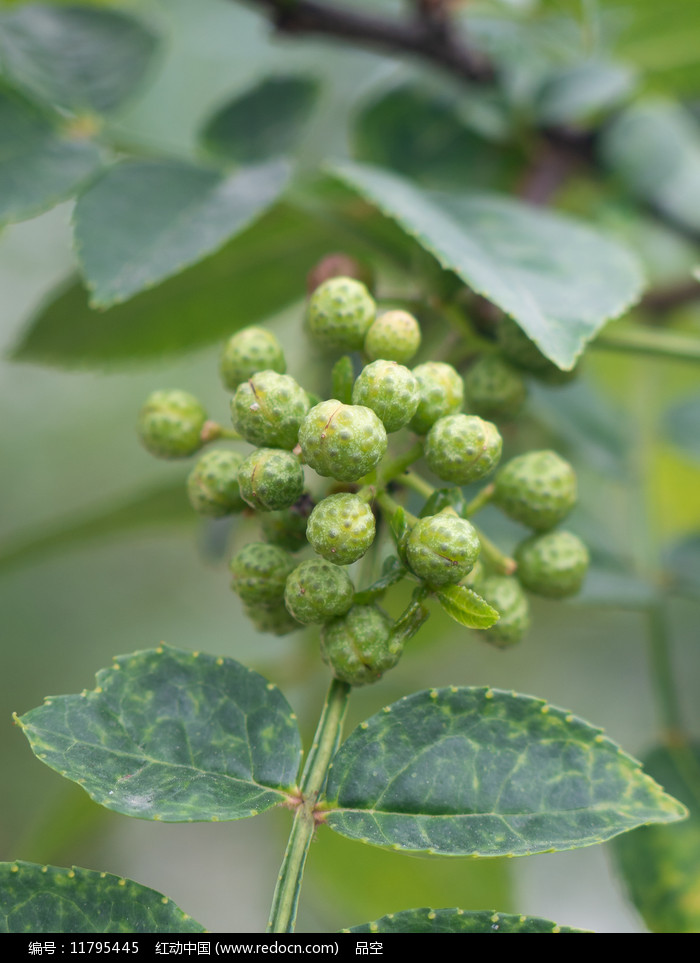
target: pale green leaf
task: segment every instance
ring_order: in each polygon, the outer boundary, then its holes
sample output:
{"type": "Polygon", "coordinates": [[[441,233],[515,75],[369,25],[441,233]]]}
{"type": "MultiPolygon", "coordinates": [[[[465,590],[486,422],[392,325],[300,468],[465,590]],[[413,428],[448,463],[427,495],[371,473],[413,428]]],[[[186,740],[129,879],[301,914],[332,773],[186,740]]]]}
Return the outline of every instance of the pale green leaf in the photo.
{"type": "Polygon", "coordinates": [[[418,908],[390,914],[370,923],[355,926],[341,932],[378,934],[391,933],[464,933],[479,934],[546,933],[584,933],[588,931],[563,926],[542,918],[498,913],[494,911],[467,911],[457,908],[436,909],[418,908]]]}
{"type": "Polygon", "coordinates": [[[178,162],[126,161],[111,168],[78,200],[75,213],[76,243],[93,305],[104,307],[122,301],[178,272],[217,250],[230,238],[244,229],[275,201],[285,186],[289,172],[286,164],[280,161],[243,169],[228,177],[209,169],[178,162]]]}
{"type": "Polygon", "coordinates": [[[284,794],[294,786],[301,753],[300,739],[294,716],[280,691],[259,675],[233,660],[163,647],[117,658],[113,666],[97,673],[97,688],[78,695],[48,697],[44,704],[17,719],[39,760],[81,785],[95,801],[107,808],[135,817],[168,821],[212,821],[241,818],[265,811],[286,799],[284,794]]]}
{"type": "MultiPolygon", "coordinates": [[[[128,879],[75,867],[69,869],[17,861],[0,864],[0,933],[50,934],[65,933],[91,934],[162,933],[202,933],[206,930],[170,900],[157,891],[128,879]]],[[[120,948],[126,944],[122,940],[115,942],[120,948]]]]}
{"type": "Polygon", "coordinates": [[[83,111],[107,112],[116,108],[133,92],[142,81],[155,49],[156,41],[153,33],[140,22],[119,11],[75,6],[55,7],[33,4],[25,8],[4,14],[0,19],[0,71],[32,95],[46,102],[78,112],[83,111]]]}
{"type": "Polygon", "coordinates": [[[672,822],[685,816],[685,808],[640,770],[640,765],[588,723],[532,697],[492,689],[453,687],[416,693],[386,708],[353,731],[334,759],[327,787],[325,823],[339,834],[378,846],[448,855],[517,855],[571,849],[596,843],[648,822],[672,822]]]}
{"type": "Polygon", "coordinates": [[[573,123],[589,121],[597,115],[610,110],[631,94],[635,85],[635,74],[629,67],[622,64],[595,60],[587,60],[565,68],[549,77],[538,94],[537,113],[540,121],[549,124],[573,123]]]}
{"type": "Polygon", "coordinates": [[[491,606],[482,598],[468,587],[457,585],[448,585],[437,591],[437,597],[444,611],[454,620],[460,624],[469,628],[480,629],[486,629],[495,624],[500,618],[498,611],[491,606]]]}
{"type": "Polygon", "coordinates": [[[469,286],[511,315],[546,356],[563,369],[571,369],[580,353],[606,321],[624,312],[641,294],[643,281],[637,262],[626,249],[593,228],[508,198],[490,195],[439,194],[426,192],[386,170],[345,162],[334,165],[330,172],[353,188],[412,236],[447,269],[455,273],[469,286]]]}

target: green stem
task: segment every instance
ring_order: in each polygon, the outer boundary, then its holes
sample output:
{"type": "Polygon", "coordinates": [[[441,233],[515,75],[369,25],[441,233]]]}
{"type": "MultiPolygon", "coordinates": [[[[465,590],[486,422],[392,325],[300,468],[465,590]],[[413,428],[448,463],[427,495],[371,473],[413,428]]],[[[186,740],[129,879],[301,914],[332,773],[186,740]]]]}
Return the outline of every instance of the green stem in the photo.
{"type": "Polygon", "coordinates": [[[621,327],[610,333],[598,336],[591,344],[593,349],[659,356],[671,359],[695,363],[700,362],[700,339],[668,330],[637,326],[633,327],[621,327]]]}
{"type": "Polygon", "coordinates": [[[267,932],[293,932],[295,923],[300,890],[307,856],[316,825],[315,810],[318,798],[325,784],[330,763],[339,745],[348,698],[351,688],[347,683],[332,679],[313,741],[302,775],[299,803],[275,889],[267,932]]]}
{"type": "Polygon", "coordinates": [[[470,518],[483,508],[490,501],[494,494],[496,485],[492,482],[485,486],[466,506],[464,510],[464,515],[468,518],[470,518]]]}
{"type": "Polygon", "coordinates": [[[422,457],[423,453],[423,446],[422,442],[416,442],[408,451],[388,462],[379,475],[377,483],[379,487],[385,487],[389,482],[402,475],[409,469],[412,464],[422,457]]]}
{"type": "Polygon", "coordinates": [[[410,471],[402,476],[401,482],[404,486],[409,488],[426,498],[432,497],[436,489],[419,475],[416,472],[410,471]]]}
{"type": "Polygon", "coordinates": [[[487,566],[494,570],[500,574],[511,575],[517,570],[517,564],[514,559],[506,555],[484,534],[482,530],[475,526],[481,545],[481,555],[487,566]]]}
{"type": "MultiPolygon", "coordinates": [[[[376,501],[389,520],[393,516],[396,511],[401,507],[388,493],[381,491],[376,494],[376,501]]],[[[417,517],[404,509],[406,519],[409,525],[413,525],[418,521],[417,517]]]]}

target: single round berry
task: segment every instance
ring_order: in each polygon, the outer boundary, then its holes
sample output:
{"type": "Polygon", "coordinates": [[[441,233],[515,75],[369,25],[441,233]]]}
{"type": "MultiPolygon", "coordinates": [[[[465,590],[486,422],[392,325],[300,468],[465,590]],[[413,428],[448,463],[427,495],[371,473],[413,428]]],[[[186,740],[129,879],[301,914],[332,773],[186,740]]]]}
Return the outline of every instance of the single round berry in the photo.
{"type": "Polygon", "coordinates": [[[239,385],[231,401],[231,410],[234,427],[251,444],[265,447],[291,449],[297,444],[299,428],[310,407],[310,401],[307,394],[292,377],[272,371],[263,371],[255,374],[248,380],[239,385]]]}
{"type": "Polygon", "coordinates": [[[384,672],[396,665],[401,655],[401,644],[392,640],[391,632],[392,622],[377,606],[354,606],[347,614],[328,623],[321,629],[321,654],[324,662],[330,666],[335,677],[354,686],[364,685],[379,680],[384,672]]]}
{"type": "Polygon", "coordinates": [[[273,606],[283,602],[286,579],[295,566],[295,562],[289,554],[279,547],[256,541],[245,546],[231,559],[229,567],[232,574],[232,587],[245,604],[257,607],[264,606],[273,606]]]}
{"type": "Polygon", "coordinates": [[[527,392],[526,384],[521,374],[515,367],[496,355],[488,355],[477,360],[464,378],[464,384],[467,409],[480,416],[491,418],[506,418],[514,416],[520,409],[525,399],[527,392]]]}
{"type": "Polygon", "coordinates": [[[200,434],[206,419],[206,412],[196,397],[184,391],[176,390],[161,390],[152,393],[147,399],[139,415],[138,430],[141,442],[150,453],[160,458],[178,458],[190,456],[200,449],[202,445],[200,434]]]}
{"type": "Polygon", "coordinates": [[[517,576],[522,585],[530,592],[552,598],[563,598],[577,594],[581,588],[589,563],[589,555],[586,547],[582,541],[570,532],[564,531],[555,531],[540,535],[534,535],[522,542],[516,549],[515,558],[518,565],[517,576]]]}
{"type": "Polygon", "coordinates": [[[373,410],[383,423],[387,433],[398,431],[408,423],[415,413],[419,400],[419,392],[417,380],[409,369],[393,361],[377,360],[364,367],[354,384],[352,394],[353,405],[365,406],[373,410]]]}
{"type": "Polygon", "coordinates": [[[410,428],[418,434],[426,434],[438,419],[457,412],[461,409],[463,402],[463,382],[457,371],[451,365],[441,362],[429,362],[412,369],[419,386],[419,402],[415,414],[409,424],[410,428]]]}
{"type": "Polygon", "coordinates": [[[264,329],[252,326],[244,329],[232,336],[224,347],[220,361],[220,373],[224,384],[227,389],[234,391],[238,385],[247,380],[255,373],[266,370],[271,370],[284,375],[286,368],[286,363],[282,347],[275,335],[264,329]]]}
{"type": "Polygon", "coordinates": [[[529,601],[516,577],[493,574],[481,579],[476,590],[481,597],[500,613],[500,620],[482,633],[482,637],[497,646],[504,648],[515,644],[521,640],[529,626],[529,601]]]}
{"type": "Polygon", "coordinates": [[[459,582],[472,570],[481,549],[478,535],[472,524],[449,511],[418,519],[405,540],[405,553],[407,562],[412,571],[431,585],[441,585],[459,582]]]}
{"type": "Polygon", "coordinates": [[[246,507],[241,495],[238,482],[238,471],[243,458],[239,453],[229,450],[213,449],[202,455],[187,479],[187,491],[190,502],[195,511],[208,516],[219,517],[242,511],[246,507]]]}
{"type": "Polygon", "coordinates": [[[504,357],[513,364],[531,374],[538,379],[553,385],[566,383],[576,377],[577,368],[567,371],[561,370],[556,364],[546,357],[515,321],[505,316],[498,325],[498,340],[504,357]]]}
{"type": "Polygon", "coordinates": [[[345,570],[321,559],[313,559],[301,563],[287,578],[285,593],[285,603],[288,610],[295,619],[304,624],[321,624],[346,613],[352,605],[354,594],[354,585],[345,570]]]}
{"type": "Polygon", "coordinates": [[[380,419],[370,408],[358,405],[345,405],[334,398],[323,402],[313,407],[304,420],[299,431],[299,441],[304,459],[319,475],[349,482],[363,477],[378,463],[386,452],[387,444],[386,431],[380,419]]]}
{"type": "Polygon", "coordinates": [[[412,359],[417,352],[421,342],[421,332],[419,324],[415,317],[404,310],[391,310],[377,317],[368,330],[365,340],[364,349],[368,357],[373,360],[381,359],[397,361],[404,364],[412,359]]]}
{"type": "Polygon", "coordinates": [[[317,553],[329,561],[340,565],[349,564],[362,557],[373,543],[376,529],[374,515],[370,507],[356,495],[348,493],[339,493],[326,498],[314,508],[308,520],[307,529],[307,539],[317,553]]]}
{"type": "Polygon", "coordinates": [[[426,439],[425,456],[430,469],[441,479],[463,485],[479,480],[493,470],[500,460],[502,449],[502,438],[495,425],[474,415],[458,414],[440,418],[431,428],[426,439]]]}
{"type": "Polygon", "coordinates": [[[304,488],[304,477],[302,468],[297,457],[290,452],[283,449],[260,448],[251,453],[241,464],[238,475],[241,496],[249,506],[259,511],[270,511],[284,509],[294,504],[300,497],[304,488]]]}
{"type": "Polygon", "coordinates": [[[313,503],[308,495],[304,495],[290,508],[277,511],[266,512],[260,518],[263,535],[267,541],[291,552],[298,552],[307,546],[306,531],[308,517],[313,507],[313,503]]]}
{"type": "Polygon", "coordinates": [[[376,315],[376,304],[364,284],[350,277],[334,277],[322,283],[314,292],[309,301],[307,313],[308,328],[314,340],[327,347],[343,350],[358,350],[363,347],[365,336],[376,315]]]}
{"type": "Polygon", "coordinates": [[[301,628],[300,623],[291,616],[283,602],[279,602],[270,606],[264,606],[244,605],[244,611],[255,627],[258,632],[273,634],[279,636],[288,634],[301,628]]]}
{"type": "Polygon", "coordinates": [[[494,502],[510,517],[537,531],[546,531],[554,527],[567,516],[576,503],[577,495],[576,475],[571,465],[553,451],[545,450],[526,453],[511,460],[498,471],[495,480],[494,502]]]}

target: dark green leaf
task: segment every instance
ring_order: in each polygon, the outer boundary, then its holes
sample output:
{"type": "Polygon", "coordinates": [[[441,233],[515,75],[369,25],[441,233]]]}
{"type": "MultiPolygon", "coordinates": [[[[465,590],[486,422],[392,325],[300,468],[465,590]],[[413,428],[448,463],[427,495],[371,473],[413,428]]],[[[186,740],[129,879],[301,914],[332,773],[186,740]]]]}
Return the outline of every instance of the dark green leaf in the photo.
{"type": "Polygon", "coordinates": [[[100,113],[115,109],[133,92],[142,81],[155,49],[156,40],[151,31],[138,21],[118,11],[76,6],[53,7],[35,4],[14,12],[5,13],[0,21],[0,67],[4,73],[34,96],[49,103],[76,111],[91,110],[100,113]]]}
{"type": "Polygon", "coordinates": [[[49,697],[44,704],[17,719],[39,760],[81,785],[95,801],[107,808],[132,816],[169,821],[212,821],[241,818],[263,812],[282,801],[295,782],[301,752],[300,739],[294,715],[279,690],[259,675],[233,660],[162,647],[117,658],[113,666],[97,673],[97,689],[77,695],[49,697]]]}
{"type": "Polygon", "coordinates": [[[460,624],[469,628],[480,629],[486,629],[495,624],[500,618],[498,611],[491,606],[472,590],[465,586],[449,585],[440,589],[436,594],[442,608],[449,616],[460,624]]]}
{"type": "Polygon", "coordinates": [[[640,765],[588,723],[532,697],[485,688],[452,688],[419,692],[385,708],[353,732],[335,757],[328,781],[325,823],[336,832],[374,845],[449,855],[526,855],[530,853],[571,849],[597,843],[647,822],[672,822],[685,816],[685,808],[640,770],[640,765]]]}
{"type": "Polygon", "coordinates": [[[186,496],[184,478],[161,485],[147,492],[141,492],[117,506],[113,505],[56,523],[54,527],[44,525],[39,529],[4,544],[0,550],[0,571],[7,570],[45,558],[56,552],[82,545],[95,539],[121,535],[148,528],[186,524],[191,524],[195,518],[186,496]]]}
{"type": "Polygon", "coordinates": [[[667,437],[686,454],[695,459],[700,459],[700,397],[695,397],[675,405],[666,412],[664,420],[667,437]]]}
{"type": "Polygon", "coordinates": [[[389,520],[392,534],[397,544],[400,545],[409,530],[409,526],[406,511],[402,506],[398,506],[389,520]]]}
{"type": "Polygon", "coordinates": [[[331,171],[411,234],[446,268],[454,272],[468,285],[512,316],[546,356],[566,370],[572,367],[585,346],[608,320],[624,312],[641,295],[643,280],[638,265],[627,249],[590,227],[558,215],[503,197],[488,195],[435,194],[425,192],[388,171],[345,162],[334,166],[331,171]]]}
{"type": "Polygon", "coordinates": [[[206,929],[186,914],[169,899],[157,891],[128,879],[75,867],[69,869],[18,861],[11,863],[0,863],[0,933],[87,933],[91,934],[136,933],[202,933],[206,929]]]}
{"type": "Polygon", "coordinates": [[[598,114],[609,111],[632,93],[635,85],[635,74],[629,67],[622,64],[602,61],[588,60],[566,68],[548,78],[539,94],[537,108],[538,117],[546,124],[572,123],[589,121],[598,114]]]}
{"type": "Polygon", "coordinates": [[[451,488],[437,489],[427,500],[420,513],[421,518],[431,516],[437,514],[446,508],[451,507],[456,511],[458,515],[462,516],[466,505],[462,489],[453,487],[451,488]]]}
{"type": "Polygon", "coordinates": [[[207,122],[202,134],[204,145],[213,153],[238,164],[254,164],[289,153],[295,146],[301,135],[304,125],[319,95],[319,83],[311,78],[290,75],[266,78],[257,85],[222,108],[207,122]]]}
{"type": "Polygon", "coordinates": [[[340,358],[334,365],[332,371],[332,397],[348,405],[352,403],[352,392],[354,381],[354,371],[352,359],[347,355],[340,358]]]}
{"type": "Polygon", "coordinates": [[[179,162],[127,161],[110,168],[79,200],[75,212],[75,238],[93,305],[104,307],[123,301],[144,289],[152,286],[219,249],[228,239],[242,231],[274,202],[284,188],[289,172],[287,165],[280,161],[243,169],[226,178],[211,170],[179,162]]]}
{"type": "Polygon", "coordinates": [[[90,142],[60,131],[55,120],[16,93],[0,87],[0,224],[36,216],[72,194],[82,183],[99,169],[101,162],[99,149],[90,142]]]}
{"type": "Polygon", "coordinates": [[[647,826],[615,841],[614,853],[633,902],[652,932],[673,933],[696,933],[700,931],[700,745],[679,744],[672,748],[655,748],[645,759],[645,767],[668,791],[688,805],[691,818],[676,826],[647,826]]]}
{"type": "Polygon", "coordinates": [[[422,603],[429,592],[424,586],[418,586],[413,593],[411,601],[404,611],[394,623],[391,630],[392,643],[399,643],[403,646],[408,641],[415,636],[429,617],[430,613],[422,603]]]}
{"type": "Polygon", "coordinates": [[[407,910],[385,916],[373,922],[355,926],[341,932],[362,933],[472,933],[476,934],[513,933],[584,933],[588,931],[561,926],[549,920],[521,915],[504,914],[493,911],[467,911],[456,908],[440,909],[420,908],[407,910]]]}
{"type": "Polygon", "coordinates": [[[408,571],[396,556],[389,556],[385,561],[382,567],[382,576],[366,589],[355,594],[355,603],[363,605],[369,604],[377,598],[385,593],[388,588],[402,580],[408,571]]]}

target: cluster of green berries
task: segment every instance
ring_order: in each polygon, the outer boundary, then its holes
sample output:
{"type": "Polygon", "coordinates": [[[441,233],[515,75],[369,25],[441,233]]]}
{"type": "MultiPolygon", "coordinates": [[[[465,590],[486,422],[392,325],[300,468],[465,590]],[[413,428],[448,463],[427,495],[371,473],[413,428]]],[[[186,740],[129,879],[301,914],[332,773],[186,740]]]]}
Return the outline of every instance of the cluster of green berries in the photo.
{"type": "MultiPolygon", "coordinates": [[[[212,440],[231,438],[254,446],[247,454],[223,447],[203,452],[187,478],[187,494],[195,512],[216,518],[238,513],[259,519],[262,534],[239,550],[230,562],[232,586],[258,630],[283,635],[305,625],[321,625],[321,655],[337,677],[355,686],[376,680],[398,661],[409,631],[385,614],[366,590],[359,597],[348,567],[362,558],[374,544],[377,531],[376,498],[383,514],[393,502],[386,486],[401,483],[402,466],[392,474],[388,450],[390,437],[404,429],[417,436],[429,470],[439,479],[457,487],[477,482],[497,471],[504,445],[498,427],[485,417],[506,415],[523,402],[524,384],[515,367],[494,354],[474,364],[464,379],[451,364],[432,360],[407,368],[422,344],[419,322],[404,310],[380,312],[366,285],[351,276],[330,276],[311,292],[306,317],[307,333],[325,350],[362,353],[363,365],[340,398],[315,399],[288,373],[284,350],[273,333],[254,326],[238,332],[224,346],[219,370],[229,392],[233,431],[210,421],[197,399],[183,391],[157,391],[149,397],[140,414],[139,431],[144,447],[161,458],[191,457],[212,440]],[[305,549],[312,557],[294,557],[305,549]]],[[[510,517],[535,531],[516,549],[517,575],[503,574],[493,562],[476,527],[450,507],[410,521],[396,542],[403,573],[422,585],[423,597],[460,584],[480,594],[501,616],[485,634],[496,645],[509,646],[521,638],[529,621],[526,591],[562,598],[578,592],[588,563],[586,549],[573,534],[554,530],[576,501],[576,479],[570,465],[553,452],[543,450],[515,458],[498,470],[488,490],[495,504],[510,517]]],[[[352,359],[342,361],[352,373],[352,359]]]]}

